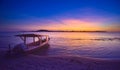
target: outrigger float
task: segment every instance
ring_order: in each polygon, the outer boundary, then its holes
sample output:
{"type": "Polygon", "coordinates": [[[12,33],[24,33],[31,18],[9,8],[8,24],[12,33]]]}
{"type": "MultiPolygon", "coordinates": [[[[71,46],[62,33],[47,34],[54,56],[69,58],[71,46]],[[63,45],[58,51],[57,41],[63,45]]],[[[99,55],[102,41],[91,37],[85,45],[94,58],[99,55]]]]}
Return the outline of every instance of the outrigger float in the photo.
{"type": "Polygon", "coordinates": [[[48,46],[48,43],[50,39],[48,35],[44,35],[32,34],[19,34],[21,35],[16,35],[14,36],[20,37],[23,41],[23,43],[21,43],[15,46],[14,47],[12,50],[13,53],[30,53],[35,52],[35,51],[40,49],[41,48],[45,46],[48,46]],[[29,38],[33,38],[33,42],[27,44],[27,39],[29,38]],[[38,39],[36,42],[36,37],[38,39]]]}

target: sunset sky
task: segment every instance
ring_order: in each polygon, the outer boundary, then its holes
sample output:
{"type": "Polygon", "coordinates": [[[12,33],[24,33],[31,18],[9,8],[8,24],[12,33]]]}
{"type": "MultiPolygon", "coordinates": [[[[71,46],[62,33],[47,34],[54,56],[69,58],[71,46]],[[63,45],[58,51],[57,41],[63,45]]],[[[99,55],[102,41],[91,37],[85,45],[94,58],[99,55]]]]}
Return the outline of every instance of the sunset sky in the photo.
{"type": "Polygon", "coordinates": [[[0,31],[10,31],[35,30],[43,29],[54,30],[65,30],[86,31],[94,31],[98,30],[110,31],[120,31],[120,0],[0,0],[0,31]]]}

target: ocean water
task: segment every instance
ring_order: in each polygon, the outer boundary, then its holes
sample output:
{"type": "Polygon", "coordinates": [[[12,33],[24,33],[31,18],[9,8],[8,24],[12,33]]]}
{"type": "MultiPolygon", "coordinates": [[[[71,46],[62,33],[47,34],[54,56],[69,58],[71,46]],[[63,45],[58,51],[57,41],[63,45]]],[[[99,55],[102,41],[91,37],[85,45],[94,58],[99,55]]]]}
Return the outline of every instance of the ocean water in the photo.
{"type": "MultiPolygon", "coordinates": [[[[107,59],[120,59],[120,33],[114,32],[1,32],[0,35],[0,50],[7,50],[10,43],[11,47],[13,47],[17,44],[21,43],[23,41],[19,38],[14,36],[17,34],[22,34],[31,33],[38,34],[49,35],[50,39],[49,44],[50,46],[43,51],[42,50],[42,54],[41,51],[36,53],[36,55],[50,56],[53,55],[69,55],[80,56],[96,58],[107,59]]],[[[28,40],[31,41],[31,39],[28,40]]]]}

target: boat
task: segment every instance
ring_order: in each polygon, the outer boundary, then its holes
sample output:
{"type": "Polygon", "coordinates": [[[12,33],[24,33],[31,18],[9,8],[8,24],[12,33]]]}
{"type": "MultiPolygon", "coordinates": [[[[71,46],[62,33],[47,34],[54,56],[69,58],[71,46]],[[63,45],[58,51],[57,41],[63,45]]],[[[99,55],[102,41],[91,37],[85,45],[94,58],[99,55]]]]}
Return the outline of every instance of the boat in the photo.
{"type": "Polygon", "coordinates": [[[50,45],[48,43],[50,39],[48,35],[44,35],[34,34],[18,34],[20,35],[16,35],[14,36],[20,37],[23,42],[23,43],[18,44],[15,46],[14,47],[12,50],[13,53],[15,54],[28,53],[32,53],[39,50],[44,47],[50,45]],[[28,38],[33,38],[32,42],[31,43],[27,43],[28,38]],[[37,42],[36,40],[37,38],[37,42]]]}

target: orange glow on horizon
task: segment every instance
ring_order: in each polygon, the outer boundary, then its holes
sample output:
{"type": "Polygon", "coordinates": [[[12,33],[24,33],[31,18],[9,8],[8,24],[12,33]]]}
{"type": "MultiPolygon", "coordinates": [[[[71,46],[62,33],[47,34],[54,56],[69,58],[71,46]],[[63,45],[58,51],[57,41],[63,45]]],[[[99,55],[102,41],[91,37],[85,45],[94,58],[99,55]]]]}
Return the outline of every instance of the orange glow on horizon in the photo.
{"type": "MultiPolygon", "coordinates": [[[[66,20],[61,20],[61,22],[56,22],[52,21],[48,23],[44,23],[40,24],[38,21],[38,23],[34,23],[30,25],[26,25],[22,26],[22,29],[27,30],[38,30],[42,29],[51,30],[58,30],[71,31],[71,30],[74,31],[114,31],[119,30],[119,27],[116,28],[116,26],[111,26],[113,25],[106,27],[108,26],[103,26],[103,23],[98,22],[100,23],[96,22],[90,22],[74,19],[64,19],[66,20]]],[[[16,27],[18,27],[17,25],[16,27]]]]}

